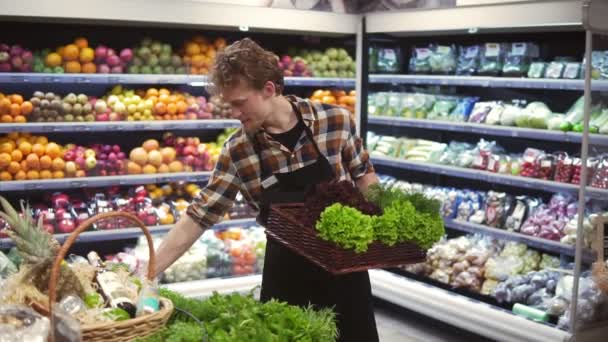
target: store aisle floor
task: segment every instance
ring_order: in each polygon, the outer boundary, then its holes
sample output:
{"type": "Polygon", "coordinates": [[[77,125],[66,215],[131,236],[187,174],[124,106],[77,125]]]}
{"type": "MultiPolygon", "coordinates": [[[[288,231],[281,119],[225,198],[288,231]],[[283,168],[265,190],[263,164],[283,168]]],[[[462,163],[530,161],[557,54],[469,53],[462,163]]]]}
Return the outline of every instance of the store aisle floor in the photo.
{"type": "Polygon", "coordinates": [[[485,338],[460,329],[408,310],[404,309],[383,301],[377,300],[375,308],[376,319],[380,342],[440,342],[444,341],[455,342],[486,342],[491,340],[485,338]]]}

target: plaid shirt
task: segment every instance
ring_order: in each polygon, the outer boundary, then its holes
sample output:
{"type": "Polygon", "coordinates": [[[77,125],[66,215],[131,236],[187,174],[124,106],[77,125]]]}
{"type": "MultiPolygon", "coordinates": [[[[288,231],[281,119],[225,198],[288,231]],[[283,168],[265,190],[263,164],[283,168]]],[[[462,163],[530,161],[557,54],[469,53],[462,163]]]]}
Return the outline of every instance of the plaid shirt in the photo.
{"type": "MultiPolygon", "coordinates": [[[[232,206],[236,195],[240,191],[249,204],[258,211],[262,190],[261,169],[259,159],[255,151],[252,139],[258,139],[263,161],[273,173],[282,173],[291,172],[315,162],[318,156],[304,131],[292,151],[279,143],[263,130],[252,137],[239,128],[225,143],[208,184],[189,207],[186,213],[205,229],[217,223],[232,206]]],[[[356,126],[348,110],[341,107],[316,103],[293,96],[286,96],[300,109],[305,124],[310,127],[314,138],[321,152],[328,160],[339,180],[356,179],[374,170],[367,153],[362,147],[362,141],[356,134],[356,126]],[[313,107],[317,110],[314,114],[313,107]]]]}

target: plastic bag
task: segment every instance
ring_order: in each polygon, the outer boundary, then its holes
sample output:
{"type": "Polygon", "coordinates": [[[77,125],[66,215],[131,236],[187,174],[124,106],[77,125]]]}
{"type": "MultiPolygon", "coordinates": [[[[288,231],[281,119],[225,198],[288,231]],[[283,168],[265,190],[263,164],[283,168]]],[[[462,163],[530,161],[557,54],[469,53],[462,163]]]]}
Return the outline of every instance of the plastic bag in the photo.
{"type": "Polygon", "coordinates": [[[430,47],[419,47],[417,48],[415,46],[412,50],[412,53],[409,64],[409,72],[413,74],[423,74],[431,72],[430,58],[433,52],[430,47]]]}
{"type": "Polygon", "coordinates": [[[566,63],[562,75],[564,79],[579,79],[581,75],[582,64],[580,63],[566,63]]]}
{"type": "Polygon", "coordinates": [[[427,119],[438,120],[448,120],[451,112],[455,108],[456,104],[456,99],[452,98],[443,98],[437,100],[434,104],[431,110],[427,115],[427,119]]]}
{"type": "Polygon", "coordinates": [[[468,122],[475,123],[484,123],[488,114],[489,114],[496,102],[477,102],[474,106],[468,118],[468,122]]]}
{"type": "Polygon", "coordinates": [[[459,46],[459,54],[456,72],[457,75],[474,75],[477,71],[479,65],[481,54],[481,47],[477,45],[471,46],[459,46]]]}
{"type": "Polygon", "coordinates": [[[545,74],[545,78],[556,79],[562,78],[563,73],[565,68],[565,63],[561,62],[557,62],[556,61],[549,63],[549,64],[546,69],[545,74]]]}
{"type": "Polygon", "coordinates": [[[527,74],[529,78],[542,78],[544,75],[547,67],[547,63],[541,62],[535,62],[531,64],[527,74]]]}
{"type": "Polygon", "coordinates": [[[480,66],[478,69],[478,74],[485,75],[499,75],[503,68],[504,58],[507,48],[507,44],[493,43],[486,43],[483,48],[483,52],[481,58],[480,66]]]}
{"type": "Polygon", "coordinates": [[[449,116],[449,121],[460,122],[466,122],[478,98],[474,97],[467,97],[465,98],[460,98],[452,111],[449,116]]]}
{"type": "Polygon", "coordinates": [[[432,73],[437,74],[451,74],[455,72],[456,68],[456,64],[455,47],[451,46],[438,45],[438,46],[433,47],[433,51],[429,59],[429,63],[432,73]]]}
{"type": "Polygon", "coordinates": [[[22,305],[4,305],[0,307],[0,320],[3,324],[0,324],[0,342],[28,341],[29,342],[47,342],[50,331],[50,322],[47,318],[42,316],[30,308],[22,305]]]}
{"type": "Polygon", "coordinates": [[[516,122],[516,119],[520,114],[523,108],[520,107],[512,104],[508,104],[503,107],[505,108],[504,109],[500,117],[500,125],[507,126],[514,126],[516,122]]]}
{"type": "Polygon", "coordinates": [[[401,73],[401,66],[403,63],[403,57],[401,49],[397,47],[393,48],[378,47],[374,50],[377,55],[375,62],[375,67],[373,72],[384,73],[401,73]]]}
{"type": "Polygon", "coordinates": [[[527,74],[532,60],[539,57],[539,50],[537,45],[533,43],[512,43],[508,52],[505,57],[505,62],[502,71],[504,75],[509,76],[520,77],[527,74]]]}
{"type": "Polygon", "coordinates": [[[524,265],[522,261],[519,256],[506,256],[504,257],[500,257],[492,258],[488,260],[485,266],[485,277],[488,278],[500,281],[506,280],[509,276],[517,274],[522,270],[524,265]]]}
{"type": "Polygon", "coordinates": [[[596,168],[595,172],[592,178],[591,185],[593,187],[605,189],[608,188],[608,157],[604,157],[598,164],[596,168]]]}

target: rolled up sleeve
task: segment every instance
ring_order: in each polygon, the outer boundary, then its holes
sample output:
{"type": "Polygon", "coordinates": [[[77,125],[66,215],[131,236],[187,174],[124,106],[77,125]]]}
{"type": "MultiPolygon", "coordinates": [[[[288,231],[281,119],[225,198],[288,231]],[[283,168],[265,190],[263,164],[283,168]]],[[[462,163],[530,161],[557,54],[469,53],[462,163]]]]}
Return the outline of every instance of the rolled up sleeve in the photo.
{"type": "Polygon", "coordinates": [[[348,114],[349,129],[345,143],[342,152],[342,162],[348,170],[351,176],[355,180],[367,174],[376,172],[369,158],[369,154],[363,147],[363,141],[357,134],[356,123],[348,114]]]}

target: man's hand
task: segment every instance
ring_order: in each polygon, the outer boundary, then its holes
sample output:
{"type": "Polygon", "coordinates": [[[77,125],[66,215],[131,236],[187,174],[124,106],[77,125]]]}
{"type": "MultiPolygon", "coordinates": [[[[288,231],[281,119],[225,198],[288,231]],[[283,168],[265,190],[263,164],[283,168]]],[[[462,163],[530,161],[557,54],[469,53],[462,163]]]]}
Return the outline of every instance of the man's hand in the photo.
{"type": "Polygon", "coordinates": [[[167,268],[171,265],[188,250],[199,237],[203,234],[204,230],[188,215],[183,215],[180,219],[164,238],[160,246],[156,252],[156,258],[155,277],[158,277],[167,268]]]}
{"type": "Polygon", "coordinates": [[[375,173],[373,171],[372,173],[368,173],[357,179],[355,182],[360,192],[364,194],[367,192],[369,186],[375,184],[379,183],[379,181],[375,173]]]}

